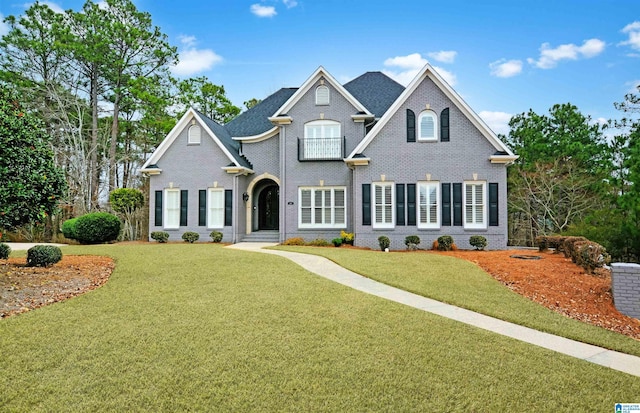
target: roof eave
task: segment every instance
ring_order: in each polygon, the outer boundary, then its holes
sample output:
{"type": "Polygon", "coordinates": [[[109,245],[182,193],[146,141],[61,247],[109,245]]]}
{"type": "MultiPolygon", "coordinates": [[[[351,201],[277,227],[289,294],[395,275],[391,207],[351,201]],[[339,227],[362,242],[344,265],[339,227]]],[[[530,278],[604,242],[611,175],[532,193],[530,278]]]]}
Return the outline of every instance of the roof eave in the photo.
{"type": "Polygon", "coordinates": [[[285,116],[282,115],[278,116],[269,117],[268,120],[277,126],[282,125],[287,125],[291,124],[293,120],[290,116],[284,115],[285,116]]]}
{"type": "Polygon", "coordinates": [[[250,136],[236,137],[232,137],[233,140],[238,141],[245,143],[255,143],[263,141],[268,139],[278,134],[279,130],[277,126],[275,126],[267,131],[257,135],[250,136]]]}
{"type": "Polygon", "coordinates": [[[505,164],[507,165],[512,163],[518,159],[520,157],[517,155],[492,155],[490,158],[490,162],[493,164],[505,164]]]}
{"type": "Polygon", "coordinates": [[[252,174],[255,172],[251,169],[243,166],[226,166],[228,167],[223,167],[221,168],[229,174],[241,174],[246,176],[247,175],[252,174]]]}
{"type": "Polygon", "coordinates": [[[367,157],[361,157],[359,158],[346,158],[342,160],[349,166],[368,166],[371,159],[367,157]]]}

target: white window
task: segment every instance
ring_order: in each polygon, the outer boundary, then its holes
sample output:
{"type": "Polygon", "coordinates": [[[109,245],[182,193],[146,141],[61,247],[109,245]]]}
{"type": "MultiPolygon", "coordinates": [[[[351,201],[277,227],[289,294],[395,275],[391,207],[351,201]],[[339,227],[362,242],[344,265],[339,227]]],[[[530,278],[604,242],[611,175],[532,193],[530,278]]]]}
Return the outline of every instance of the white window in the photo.
{"type": "Polygon", "coordinates": [[[201,143],[201,130],[200,126],[197,125],[193,125],[189,127],[188,132],[188,144],[193,145],[197,145],[201,143]]]}
{"type": "Polygon", "coordinates": [[[339,122],[323,120],[308,122],[305,126],[304,149],[304,154],[303,158],[307,160],[338,159],[342,159],[342,149],[341,126],[339,122]]]}
{"type": "Polygon", "coordinates": [[[299,228],[346,228],[346,187],[305,187],[299,189],[299,228]]]}
{"type": "Polygon", "coordinates": [[[440,186],[438,182],[422,182],[418,184],[418,191],[419,195],[418,200],[418,228],[439,228],[440,224],[439,192],[440,186]]]}
{"type": "Polygon", "coordinates": [[[437,132],[438,128],[437,115],[432,111],[428,110],[422,112],[419,116],[418,122],[419,132],[418,140],[423,141],[437,141],[437,132]]]}
{"type": "Polygon", "coordinates": [[[486,182],[471,181],[473,182],[464,182],[464,227],[472,229],[485,228],[487,227],[486,210],[486,182]]]}
{"type": "Polygon", "coordinates": [[[319,85],[316,89],[315,93],[316,105],[329,105],[330,101],[330,92],[328,87],[323,85],[319,85]]]}
{"type": "Polygon", "coordinates": [[[374,207],[374,213],[373,228],[393,228],[395,221],[395,210],[394,205],[395,189],[394,184],[390,182],[388,183],[373,183],[372,199],[372,203],[374,207]]]}
{"type": "Polygon", "coordinates": [[[164,225],[164,229],[178,229],[180,226],[180,189],[166,189],[165,192],[164,225]]]}
{"type": "Polygon", "coordinates": [[[225,196],[224,189],[218,188],[208,188],[207,213],[207,228],[224,228],[225,196]]]}

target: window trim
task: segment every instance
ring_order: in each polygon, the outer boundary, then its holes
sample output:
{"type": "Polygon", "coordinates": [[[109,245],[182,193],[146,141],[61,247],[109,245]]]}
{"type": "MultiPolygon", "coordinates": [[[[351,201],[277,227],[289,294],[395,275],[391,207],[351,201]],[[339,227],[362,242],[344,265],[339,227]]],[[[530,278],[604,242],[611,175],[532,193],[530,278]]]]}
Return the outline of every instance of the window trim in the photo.
{"type": "Polygon", "coordinates": [[[195,124],[197,125],[191,125],[188,129],[188,145],[199,145],[201,144],[202,136],[202,129],[199,125],[195,124]],[[195,134],[196,130],[198,132],[197,137],[195,134]],[[193,131],[194,133],[191,132],[193,131]]]}
{"type": "Polygon", "coordinates": [[[303,142],[304,148],[302,156],[303,160],[343,160],[342,131],[342,123],[337,121],[326,119],[321,119],[308,122],[304,124],[304,135],[303,142]],[[322,149],[318,142],[319,149],[316,149],[316,153],[324,153],[324,156],[312,155],[308,153],[314,150],[312,145],[308,144],[313,140],[324,140],[329,139],[336,140],[337,143],[336,148],[331,149],[337,149],[336,154],[330,153],[328,155],[328,149],[322,149]],[[313,127],[320,127],[320,137],[311,137],[308,130],[313,127]],[[337,126],[337,136],[327,136],[327,129],[332,126],[337,126]]]}
{"type": "MultiPolygon", "coordinates": [[[[463,209],[462,213],[463,217],[463,227],[466,229],[487,229],[488,212],[487,209],[487,181],[464,181],[463,186],[463,209]],[[467,196],[467,188],[469,185],[478,186],[482,186],[482,223],[472,222],[467,222],[467,207],[469,206],[467,196]]],[[[472,215],[474,222],[475,220],[477,206],[472,199],[472,215]]]]}
{"type": "Polygon", "coordinates": [[[347,216],[348,212],[347,205],[347,186],[303,186],[298,188],[298,229],[318,229],[322,228],[331,229],[340,229],[347,228],[347,216]],[[330,208],[331,212],[331,223],[316,223],[314,210],[316,207],[315,205],[316,193],[322,193],[327,190],[331,190],[331,205],[328,207],[323,204],[322,209],[330,208]],[[336,223],[336,190],[342,190],[344,199],[344,204],[341,208],[343,209],[344,223],[336,223]],[[302,223],[302,208],[311,208],[311,223],[302,223]],[[302,195],[303,191],[311,191],[310,206],[304,206],[302,200],[302,195]]]}
{"type": "MultiPolygon", "coordinates": [[[[395,228],[396,217],[395,198],[395,183],[386,181],[384,182],[372,182],[371,191],[372,220],[372,229],[388,229],[395,228]],[[378,186],[383,188],[387,187],[391,187],[391,198],[390,202],[391,210],[391,223],[377,222],[377,215],[376,210],[378,206],[378,201],[376,197],[376,188],[378,186]]],[[[381,205],[386,207],[386,203],[381,205]]]]}
{"type": "Polygon", "coordinates": [[[220,229],[224,228],[225,218],[225,189],[217,187],[212,189],[211,187],[207,189],[206,223],[208,229],[220,229]],[[221,205],[215,211],[216,207],[213,202],[212,196],[214,193],[221,197],[221,205]],[[215,218],[218,218],[219,224],[216,223],[215,218]],[[217,217],[215,216],[215,212],[220,215],[217,217]]]}
{"type": "Polygon", "coordinates": [[[163,215],[163,229],[180,229],[181,197],[181,190],[178,188],[167,188],[164,190],[163,215]],[[171,221],[169,216],[170,198],[169,193],[176,197],[177,201],[177,208],[171,208],[177,210],[177,217],[175,221],[171,221]]]}
{"type": "Polygon", "coordinates": [[[417,128],[417,140],[420,142],[434,142],[438,141],[439,137],[439,124],[438,115],[432,110],[428,109],[421,112],[418,117],[417,128]],[[422,127],[422,119],[427,116],[431,117],[433,121],[433,137],[424,137],[422,127]]]}
{"type": "Polygon", "coordinates": [[[323,84],[318,86],[317,86],[315,90],[315,105],[318,106],[328,106],[330,103],[330,91],[329,87],[323,84]],[[319,93],[321,91],[326,91],[326,97],[319,93]]]}
{"type": "MultiPolygon", "coordinates": [[[[418,229],[439,229],[441,226],[441,196],[440,181],[419,181],[417,184],[417,202],[416,213],[417,217],[416,222],[418,229]],[[435,223],[423,223],[421,220],[421,208],[424,206],[421,202],[420,192],[422,188],[428,188],[431,187],[435,187],[436,193],[435,192],[436,201],[435,205],[436,213],[436,219],[435,223]]],[[[431,215],[427,214],[427,218],[431,215]]],[[[427,191],[427,196],[429,193],[427,191]]],[[[427,206],[429,205],[427,202],[427,206]]]]}

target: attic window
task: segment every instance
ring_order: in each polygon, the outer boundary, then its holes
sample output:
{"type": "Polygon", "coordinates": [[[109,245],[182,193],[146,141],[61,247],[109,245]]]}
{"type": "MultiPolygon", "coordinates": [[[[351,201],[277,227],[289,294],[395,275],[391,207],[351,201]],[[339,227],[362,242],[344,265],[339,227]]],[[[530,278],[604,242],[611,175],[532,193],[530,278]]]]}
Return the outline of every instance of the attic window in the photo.
{"type": "Polygon", "coordinates": [[[188,134],[188,144],[191,145],[199,145],[201,142],[201,130],[200,126],[196,125],[193,125],[189,127],[188,134]]]}
{"type": "Polygon", "coordinates": [[[326,85],[321,85],[316,88],[316,105],[329,105],[330,100],[330,96],[329,89],[326,85]]]}
{"type": "Polygon", "coordinates": [[[420,114],[418,123],[419,127],[419,134],[418,141],[434,141],[438,139],[437,134],[437,117],[435,113],[429,110],[425,110],[420,114]]]}

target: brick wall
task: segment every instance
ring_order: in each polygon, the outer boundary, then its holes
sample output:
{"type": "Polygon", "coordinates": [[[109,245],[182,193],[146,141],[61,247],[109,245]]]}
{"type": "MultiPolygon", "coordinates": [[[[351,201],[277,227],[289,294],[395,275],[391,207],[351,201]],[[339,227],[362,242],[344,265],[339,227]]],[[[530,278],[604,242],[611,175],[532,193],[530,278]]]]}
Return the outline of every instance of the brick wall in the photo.
{"type": "Polygon", "coordinates": [[[611,263],[612,275],[612,291],[615,307],[622,313],[629,316],[640,319],[640,265],[632,263],[611,263]]]}

